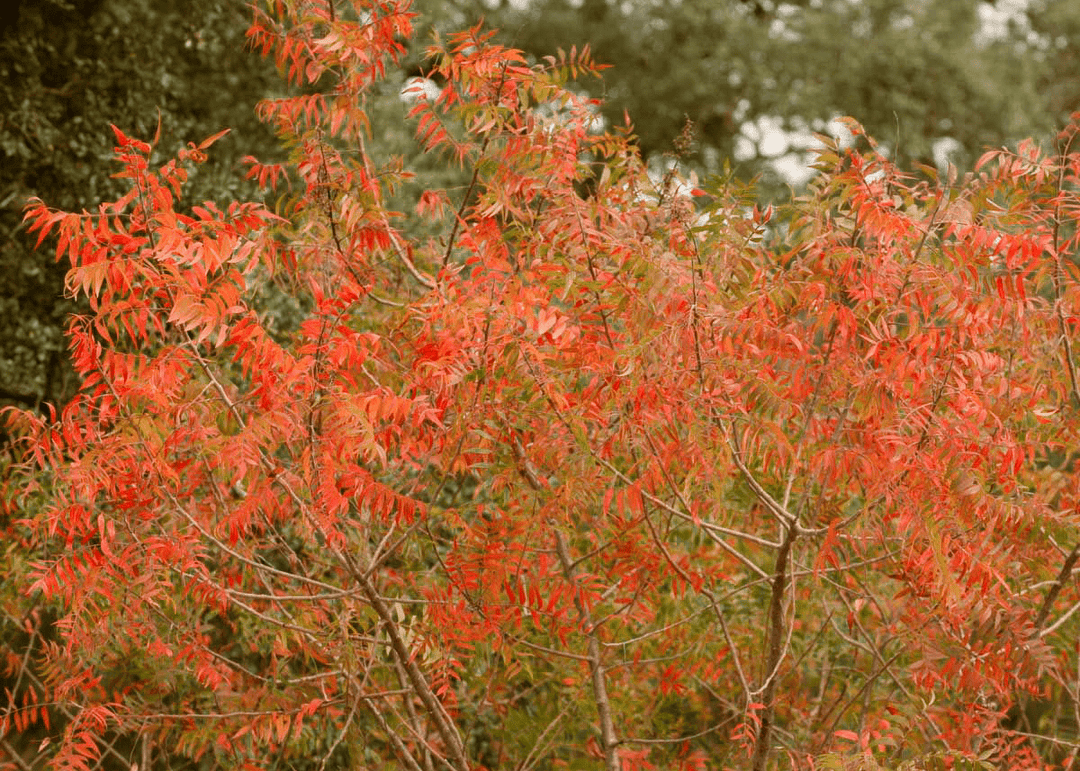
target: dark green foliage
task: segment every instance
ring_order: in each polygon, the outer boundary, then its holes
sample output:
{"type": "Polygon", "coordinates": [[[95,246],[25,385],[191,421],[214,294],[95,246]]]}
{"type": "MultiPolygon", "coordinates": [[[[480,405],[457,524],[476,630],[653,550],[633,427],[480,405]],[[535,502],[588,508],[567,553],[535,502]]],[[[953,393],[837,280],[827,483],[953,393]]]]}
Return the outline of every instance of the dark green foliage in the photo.
{"type": "Polygon", "coordinates": [[[28,406],[63,402],[76,386],[65,363],[63,333],[66,316],[77,308],[61,297],[66,266],[53,263],[47,251],[35,253],[20,224],[23,204],[33,194],[60,208],[78,209],[113,195],[110,122],[140,136],[153,137],[155,116],[160,114],[162,153],[172,153],[179,144],[200,140],[228,125],[237,135],[217,146],[212,164],[201,171],[192,195],[201,198],[236,197],[244,177],[234,168],[241,154],[266,152],[273,144],[272,135],[253,116],[254,103],[266,93],[275,73],[261,58],[243,51],[249,10],[236,0],[17,0],[5,4],[0,26],[0,400],[28,406]]]}

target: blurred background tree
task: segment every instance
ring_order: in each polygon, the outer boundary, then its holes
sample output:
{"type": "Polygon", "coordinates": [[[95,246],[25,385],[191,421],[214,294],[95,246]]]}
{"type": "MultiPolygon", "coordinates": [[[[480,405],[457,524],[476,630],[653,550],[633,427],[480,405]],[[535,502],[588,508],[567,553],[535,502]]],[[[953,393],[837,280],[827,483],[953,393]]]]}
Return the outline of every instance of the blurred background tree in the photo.
{"type": "Polygon", "coordinates": [[[195,181],[203,198],[229,198],[241,192],[242,176],[233,170],[239,156],[273,149],[274,137],[254,116],[254,103],[279,83],[272,66],[243,50],[249,13],[244,3],[228,0],[10,0],[0,13],[0,398],[25,406],[64,402],[76,387],[65,364],[64,319],[75,307],[61,296],[66,265],[55,263],[48,250],[35,253],[21,226],[22,206],[33,194],[56,206],[78,209],[113,195],[111,122],[137,137],[152,138],[160,111],[163,150],[171,153],[178,144],[201,139],[227,125],[235,135],[215,148],[215,164],[195,181]]]}
{"type": "Polygon", "coordinates": [[[945,156],[964,169],[988,146],[1000,146],[1027,136],[1048,137],[1080,104],[1077,52],[1080,5],[1062,0],[956,0],[946,3],[915,0],[603,0],[488,0],[488,18],[513,44],[538,57],[571,44],[591,43],[597,59],[614,65],[594,91],[604,97],[607,120],[621,122],[624,111],[629,114],[646,156],[669,152],[687,116],[696,126],[698,168],[714,171],[730,158],[741,177],[762,173],[766,186],[797,178],[812,131],[825,131],[831,118],[848,114],[861,122],[902,167],[915,162],[939,165],[945,156]]]}

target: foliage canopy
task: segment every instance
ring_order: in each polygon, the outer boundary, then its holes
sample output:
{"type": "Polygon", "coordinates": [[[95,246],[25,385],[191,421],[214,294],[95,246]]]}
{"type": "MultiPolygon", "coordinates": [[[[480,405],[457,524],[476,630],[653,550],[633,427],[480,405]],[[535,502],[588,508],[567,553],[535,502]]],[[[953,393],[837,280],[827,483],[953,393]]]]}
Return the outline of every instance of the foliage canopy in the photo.
{"type": "Polygon", "coordinates": [[[90,212],[68,213],[31,201],[28,227],[72,262],[66,285],[91,311],[70,321],[69,336],[83,391],[55,417],[8,410],[9,426],[22,437],[25,473],[9,480],[8,574],[25,578],[26,655],[8,650],[9,699],[0,724],[11,767],[91,768],[100,762],[251,768],[681,768],[868,767],[1033,769],[1068,761],[1080,741],[1077,685],[1077,361],[1077,123],[1067,128],[1050,156],[1031,143],[984,156],[970,177],[920,180],[898,171],[869,140],[849,152],[823,138],[812,190],[781,210],[760,210],[730,181],[649,177],[627,131],[596,132],[593,105],[567,88],[568,79],[597,73],[587,49],[532,65],[476,27],[435,42],[430,52],[440,92],[414,98],[415,141],[427,155],[466,172],[461,188],[412,190],[404,161],[370,151],[367,97],[401,56],[414,20],[405,3],[275,0],[257,15],[249,36],[302,93],[261,103],[292,154],[284,164],[248,162],[250,176],[279,195],[276,211],[254,203],[180,205],[189,174],[220,134],[157,164],[154,145],[114,130],[125,193],[90,212]],[[269,293],[291,297],[299,322],[276,326],[260,307],[269,293]],[[55,636],[42,640],[47,611],[56,612],[55,636]],[[27,739],[47,733],[36,762],[27,739]]]}

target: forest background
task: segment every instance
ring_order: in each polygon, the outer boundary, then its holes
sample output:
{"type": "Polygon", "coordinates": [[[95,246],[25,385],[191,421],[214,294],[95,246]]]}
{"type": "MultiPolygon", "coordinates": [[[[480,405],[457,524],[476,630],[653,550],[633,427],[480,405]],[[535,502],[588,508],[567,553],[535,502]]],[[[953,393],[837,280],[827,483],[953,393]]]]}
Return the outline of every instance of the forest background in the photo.
{"type": "MultiPolygon", "coordinates": [[[[417,6],[426,25],[445,30],[467,27],[482,15],[502,31],[500,39],[538,59],[560,48],[589,41],[597,60],[614,65],[602,81],[582,81],[604,99],[604,121],[614,126],[629,114],[643,155],[661,177],[677,155],[682,170],[755,178],[762,203],[785,198],[785,177],[804,157],[797,143],[811,131],[831,130],[838,115],[855,115],[879,139],[882,152],[902,165],[969,169],[985,147],[1006,145],[1028,135],[1049,141],[1075,108],[1080,88],[1080,10],[1068,2],[1032,2],[986,33],[996,5],[976,2],[931,3],[879,0],[792,3],[734,2],[609,3],[587,0],[577,6],[551,0],[521,7],[442,3],[417,6]]],[[[254,102],[281,89],[273,69],[241,49],[249,14],[236,4],[209,1],[186,4],[100,1],[11,4],[3,17],[0,149],[6,156],[0,181],[2,244],[0,248],[0,398],[31,409],[65,402],[79,385],[66,359],[65,319],[77,306],[61,295],[66,265],[53,263],[48,252],[34,253],[22,222],[23,204],[30,195],[72,211],[117,194],[119,183],[105,176],[113,138],[100,128],[115,122],[132,136],[151,136],[160,120],[166,148],[231,127],[234,134],[216,145],[213,159],[193,182],[192,198],[250,198],[257,194],[236,169],[240,154],[273,155],[274,139],[254,118],[254,102]]],[[[399,68],[388,77],[372,105],[376,142],[391,150],[406,144],[412,129],[405,117],[410,105],[400,96],[410,77],[422,74],[423,31],[399,68]]],[[[5,617],[3,637],[17,651],[22,619],[5,617]]],[[[448,184],[443,169],[431,167],[432,183],[448,184]]]]}

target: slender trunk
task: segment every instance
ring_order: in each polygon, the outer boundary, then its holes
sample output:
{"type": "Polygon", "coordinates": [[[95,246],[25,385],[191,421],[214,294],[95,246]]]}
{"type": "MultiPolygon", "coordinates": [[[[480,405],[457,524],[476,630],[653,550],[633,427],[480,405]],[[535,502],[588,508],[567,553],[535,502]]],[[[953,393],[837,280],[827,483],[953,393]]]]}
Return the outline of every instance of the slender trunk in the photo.
{"type": "Polygon", "coordinates": [[[466,757],[461,738],[415,661],[412,652],[403,639],[398,625],[389,609],[367,577],[358,571],[353,571],[361,589],[371,606],[379,617],[390,638],[391,649],[403,669],[409,684],[420,700],[435,726],[446,748],[448,754],[447,763],[456,771],[469,771],[470,765],[466,757]]]}
{"type": "Polygon", "coordinates": [[[752,766],[752,771],[765,771],[768,759],[775,706],[775,696],[779,665],[783,653],[785,630],[783,611],[783,601],[787,591],[788,579],[788,565],[791,547],[796,535],[795,526],[788,526],[777,555],[772,583],[763,675],[766,679],[762,690],[761,701],[764,705],[760,715],[760,723],[754,750],[752,766]]]}
{"type": "MultiPolygon", "coordinates": [[[[575,592],[574,600],[580,618],[589,635],[588,655],[594,698],[597,707],[601,733],[601,742],[606,771],[620,771],[620,763],[617,751],[618,740],[612,717],[609,697],[606,688],[606,675],[601,659],[601,647],[587,608],[575,592]]],[[[562,533],[556,530],[555,535],[556,550],[566,579],[574,584],[573,565],[565,539],[562,533]]]]}

